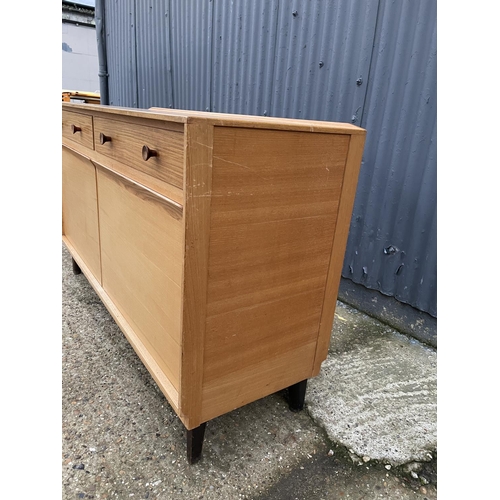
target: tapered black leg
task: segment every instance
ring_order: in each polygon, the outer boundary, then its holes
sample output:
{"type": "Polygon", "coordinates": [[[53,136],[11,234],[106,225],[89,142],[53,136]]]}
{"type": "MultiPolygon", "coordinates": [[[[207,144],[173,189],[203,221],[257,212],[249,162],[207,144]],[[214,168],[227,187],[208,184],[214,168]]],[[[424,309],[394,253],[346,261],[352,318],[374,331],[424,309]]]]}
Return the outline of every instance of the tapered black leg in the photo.
{"type": "Polygon", "coordinates": [[[206,423],[204,423],[199,426],[191,430],[187,430],[187,457],[190,464],[198,462],[201,457],[201,455],[204,437],[206,425],[206,423]]]}
{"type": "Polygon", "coordinates": [[[72,262],[73,274],[76,275],[80,274],[81,273],[81,269],[80,268],[76,262],[74,258],[72,258],[72,262]]]}
{"type": "Polygon", "coordinates": [[[291,411],[296,412],[300,411],[303,409],[307,384],[307,379],[293,385],[288,388],[289,408],[291,411]]]}

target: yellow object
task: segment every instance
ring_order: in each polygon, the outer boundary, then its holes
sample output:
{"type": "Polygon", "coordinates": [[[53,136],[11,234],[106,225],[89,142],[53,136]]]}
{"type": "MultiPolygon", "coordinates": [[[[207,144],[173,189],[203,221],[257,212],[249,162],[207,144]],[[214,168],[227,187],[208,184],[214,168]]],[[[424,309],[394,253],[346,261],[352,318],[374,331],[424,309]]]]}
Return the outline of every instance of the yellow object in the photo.
{"type": "Polygon", "coordinates": [[[77,99],[87,103],[100,104],[100,93],[83,91],[67,90],[62,90],[62,102],[71,102],[71,99],[77,99]]]}

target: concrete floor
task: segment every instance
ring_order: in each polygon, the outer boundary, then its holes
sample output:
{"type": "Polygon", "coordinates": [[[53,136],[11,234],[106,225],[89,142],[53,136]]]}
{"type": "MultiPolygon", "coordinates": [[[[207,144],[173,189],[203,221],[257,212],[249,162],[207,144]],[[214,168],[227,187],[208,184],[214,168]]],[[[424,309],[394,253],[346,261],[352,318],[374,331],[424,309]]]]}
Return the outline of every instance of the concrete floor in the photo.
{"type": "Polygon", "coordinates": [[[188,465],[185,456],[185,429],[83,275],[72,275],[70,255],[63,246],[62,320],[63,372],[62,471],[63,499],[127,499],[304,499],[437,499],[436,456],[436,351],[339,302],[335,318],[329,355],[319,376],[309,381],[304,412],[290,413],[282,391],[208,422],[202,460],[194,466],[188,465]]]}

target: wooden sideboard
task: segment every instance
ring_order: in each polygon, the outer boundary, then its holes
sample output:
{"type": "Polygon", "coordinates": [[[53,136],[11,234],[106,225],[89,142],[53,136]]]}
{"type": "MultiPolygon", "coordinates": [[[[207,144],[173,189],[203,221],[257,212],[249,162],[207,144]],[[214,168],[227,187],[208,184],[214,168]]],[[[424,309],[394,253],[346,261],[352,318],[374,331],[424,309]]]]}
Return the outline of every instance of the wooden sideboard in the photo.
{"type": "Polygon", "coordinates": [[[62,103],[62,194],[63,240],[73,258],[74,273],[82,271],[188,430],[188,459],[194,463],[200,456],[206,421],[282,389],[289,388],[291,408],[302,408],[307,379],[317,375],[327,355],[341,272],[366,131],[350,124],[162,109],[141,110],[89,104],[62,103]]]}

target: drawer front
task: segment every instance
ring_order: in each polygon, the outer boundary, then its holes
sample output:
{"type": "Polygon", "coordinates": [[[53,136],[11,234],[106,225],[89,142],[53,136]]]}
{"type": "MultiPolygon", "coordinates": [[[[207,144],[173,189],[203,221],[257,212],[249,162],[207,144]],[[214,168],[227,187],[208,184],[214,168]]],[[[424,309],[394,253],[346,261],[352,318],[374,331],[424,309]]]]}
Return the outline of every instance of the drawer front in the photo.
{"type": "Polygon", "coordinates": [[[62,111],[62,136],[76,143],[91,149],[93,149],[94,145],[93,135],[92,116],[74,112],[66,111],[62,111]]]}
{"type": "Polygon", "coordinates": [[[140,171],[177,187],[183,190],[184,148],[184,137],[183,133],[145,125],[141,125],[103,118],[94,117],[94,136],[95,150],[140,171]]]}

